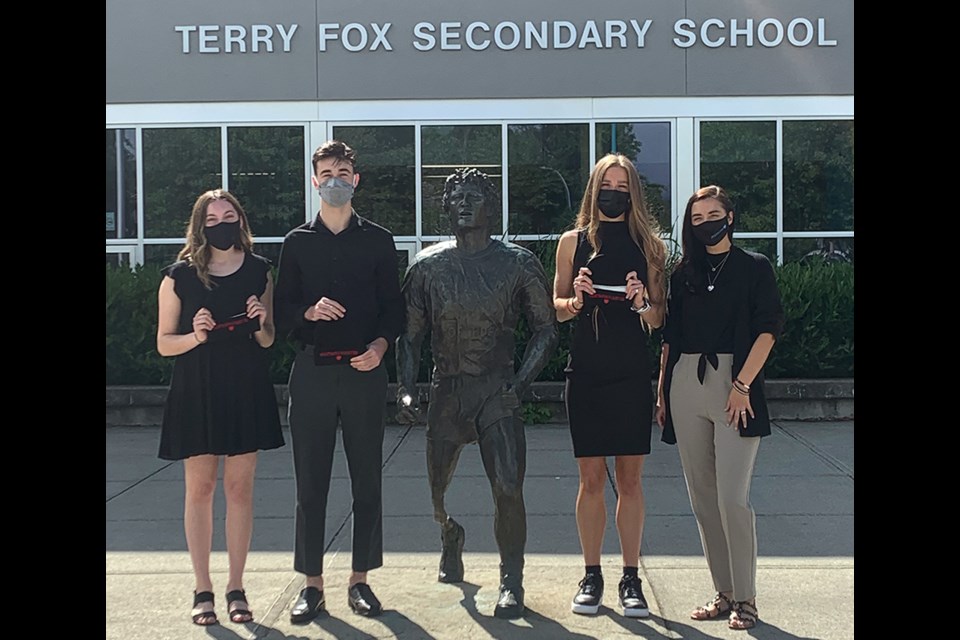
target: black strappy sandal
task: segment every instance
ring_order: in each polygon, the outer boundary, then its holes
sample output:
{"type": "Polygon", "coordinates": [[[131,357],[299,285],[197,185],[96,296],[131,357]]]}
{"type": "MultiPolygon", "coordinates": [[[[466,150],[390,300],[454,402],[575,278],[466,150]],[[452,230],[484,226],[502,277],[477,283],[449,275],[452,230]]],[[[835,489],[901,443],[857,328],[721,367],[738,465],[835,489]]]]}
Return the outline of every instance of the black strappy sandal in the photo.
{"type": "Polygon", "coordinates": [[[229,616],[231,621],[235,623],[245,623],[253,620],[253,615],[245,596],[245,591],[238,589],[230,591],[226,594],[226,598],[229,616]],[[244,606],[238,606],[232,610],[230,606],[237,602],[242,602],[244,606]]]}
{"type": "Polygon", "coordinates": [[[733,610],[729,617],[728,628],[735,630],[748,630],[756,627],[759,619],[758,610],[755,605],[745,601],[735,602],[733,610]]]}
{"type": "MultiPolygon", "coordinates": [[[[215,625],[219,623],[216,612],[212,610],[210,611],[202,611],[191,615],[194,624],[201,626],[208,626],[215,625]]],[[[193,608],[195,609],[200,605],[207,602],[214,604],[214,595],[211,591],[196,592],[195,590],[194,595],[193,608]]]]}
{"type": "Polygon", "coordinates": [[[698,620],[710,620],[719,618],[730,613],[734,608],[734,602],[721,593],[717,593],[713,600],[702,606],[696,608],[690,615],[691,619],[698,620]]]}

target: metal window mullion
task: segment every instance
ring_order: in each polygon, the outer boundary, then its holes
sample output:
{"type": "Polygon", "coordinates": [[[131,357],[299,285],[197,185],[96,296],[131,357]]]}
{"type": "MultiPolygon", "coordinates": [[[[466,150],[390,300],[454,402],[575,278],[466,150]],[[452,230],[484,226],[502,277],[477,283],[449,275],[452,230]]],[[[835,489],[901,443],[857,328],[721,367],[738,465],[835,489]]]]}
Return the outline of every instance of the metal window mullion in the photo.
{"type": "Polygon", "coordinates": [[[224,190],[229,190],[228,156],[227,129],[227,125],[223,124],[220,128],[221,142],[220,140],[221,156],[221,168],[222,176],[221,185],[224,190]]]}
{"type": "Polygon", "coordinates": [[[137,195],[137,225],[136,254],[135,258],[137,266],[144,264],[145,212],[145,196],[143,176],[143,158],[144,154],[143,135],[143,128],[138,126],[135,130],[135,175],[137,195]]]}
{"type": "Polygon", "coordinates": [[[679,197],[680,193],[691,194],[696,191],[700,183],[700,158],[701,154],[700,135],[701,120],[696,118],[677,118],[675,123],[676,133],[677,158],[675,162],[676,170],[675,188],[678,196],[674,201],[673,223],[671,236],[677,246],[682,245],[682,226],[686,202],[686,198],[679,197]],[[681,170],[681,154],[684,162],[681,170]],[[682,148],[683,154],[679,153],[682,148]]]}
{"type": "Polygon", "coordinates": [[[502,191],[501,198],[502,220],[502,236],[505,240],[508,236],[508,227],[509,223],[508,214],[509,204],[508,200],[509,196],[508,181],[508,124],[501,122],[501,171],[502,191]]]}
{"type": "Polygon", "coordinates": [[[775,149],[776,171],[776,210],[777,254],[777,265],[783,265],[783,241],[784,237],[783,220],[783,164],[782,159],[783,155],[782,138],[782,119],[778,118],[776,121],[776,145],[775,149]]]}
{"type": "Polygon", "coordinates": [[[415,163],[415,220],[416,252],[422,251],[423,238],[422,225],[422,156],[421,133],[422,126],[420,122],[415,122],[414,127],[415,141],[414,139],[415,163]]]}
{"type": "Polygon", "coordinates": [[[591,119],[589,122],[589,128],[588,133],[589,143],[589,165],[590,169],[588,172],[588,176],[592,172],[592,168],[595,164],[597,160],[596,155],[596,128],[598,124],[596,120],[591,119]]]}
{"type": "Polygon", "coordinates": [[[854,237],[854,231],[784,231],[781,235],[785,238],[789,239],[804,238],[839,238],[854,237]]]}
{"type": "Polygon", "coordinates": [[[119,239],[123,237],[121,231],[122,227],[123,213],[122,207],[123,201],[124,182],[123,177],[123,153],[121,141],[122,139],[122,129],[114,129],[114,139],[116,158],[116,167],[117,187],[115,211],[115,237],[119,239]]]}
{"type": "Polygon", "coordinates": [[[304,222],[311,222],[320,208],[319,194],[316,189],[313,189],[311,180],[313,173],[312,159],[313,151],[318,148],[321,144],[332,137],[333,123],[328,121],[311,121],[309,125],[308,134],[305,140],[304,185],[309,185],[304,202],[304,222]]]}

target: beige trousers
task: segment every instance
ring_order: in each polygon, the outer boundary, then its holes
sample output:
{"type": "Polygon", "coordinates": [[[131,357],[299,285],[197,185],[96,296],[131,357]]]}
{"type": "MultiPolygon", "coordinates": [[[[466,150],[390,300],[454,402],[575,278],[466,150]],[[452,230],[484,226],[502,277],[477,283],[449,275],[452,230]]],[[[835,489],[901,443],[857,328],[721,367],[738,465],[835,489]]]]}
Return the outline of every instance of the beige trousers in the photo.
{"type": "Polygon", "coordinates": [[[755,513],[749,501],[750,484],[760,441],[760,437],[741,437],[736,429],[727,425],[725,408],[732,385],[731,378],[732,354],[718,354],[719,366],[715,371],[708,362],[702,386],[697,377],[699,354],[682,354],[673,371],[669,401],[682,465],[692,507],[698,523],[705,555],[717,592],[733,593],[733,599],[739,602],[755,598],[757,551],[755,513]]]}

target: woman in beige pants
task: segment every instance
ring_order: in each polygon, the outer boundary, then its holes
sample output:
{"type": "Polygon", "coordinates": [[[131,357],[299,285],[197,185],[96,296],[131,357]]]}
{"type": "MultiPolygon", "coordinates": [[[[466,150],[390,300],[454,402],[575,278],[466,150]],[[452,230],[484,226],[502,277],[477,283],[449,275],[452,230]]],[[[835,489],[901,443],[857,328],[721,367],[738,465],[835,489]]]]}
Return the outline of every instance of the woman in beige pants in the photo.
{"type": "Polygon", "coordinates": [[[664,329],[656,419],[663,430],[662,441],[678,445],[691,503],[699,527],[702,544],[717,594],[711,601],[691,612],[692,619],[705,620],[727,615],[730,629],[752,629],[758,621],[755,588],[757,548],[754,512],[749,501],[750,483],[761,436],[770,435],[770,422],[763,387],[763,367],[783,324],[783,312],[773,270],[766,256],[740,249],[732,243],[734,212],[731,200],[721,187],[711,186],[699,189],[687,202],[682,230],[683,258],[671,277],[667,319],[664,329]]]}

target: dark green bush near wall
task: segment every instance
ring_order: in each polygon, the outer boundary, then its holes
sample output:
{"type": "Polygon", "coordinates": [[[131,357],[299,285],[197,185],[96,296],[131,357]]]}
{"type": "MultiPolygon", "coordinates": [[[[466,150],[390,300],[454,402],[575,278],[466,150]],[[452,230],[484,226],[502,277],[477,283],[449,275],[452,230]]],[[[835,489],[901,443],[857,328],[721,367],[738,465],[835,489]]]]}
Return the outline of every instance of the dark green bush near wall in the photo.
{"type": "Polygon", "coordinates": [[[766,378],[815,378],[854,377],[854,265],[847,263],[817,261],[807,263],[789,263],[777,269],[777,280],[785,315],[785,324],[783,334],[775,345],[765,369],[766,378]]]}
{"type": "Polygon", "coordinates": [[[156,341],[158,310],[158,289],[162,276],[157,268],[140,266],[133,270],[107,265],[106,270],[106,385],[142,385],[165,384],[169,382],[173,359],[160,357],[156,349],[156,341]]]}
{"type": "MultiPolygon", "coordinates": [[[[853,264],[815,262],[806,264],[794,263],[775,268],[786,317],[784,332],[775,346],[766,367],[767,378],[826,378],[854,376],[854,332],[853,328],[854,288],[853,264]]],[[[169,384],[174,359],[161,357],[156,351],[157,293],[162,276],[155,267],[130,269],[107,265],[106,270],[106,385],[144,385],[169,384]]],[[[562,381],[571,339],[573,322],[559,324],[560,343],[537,380],[562,381]]],[[[280,335],[270,351],[270,379],[277,384],[286,383],[295,351],[294,345],[285,337],[280,335]]],[[[517,329],[517,362],[521,360],[529,333],[524,320],[517,329]]],[[[424,342],[419,378],[425,382],[430,372],[429,338],[424,342]]],[[[650,341],[651,357],[656,372],[659,361],[660,331],[654,331],[650,341]]],[[[389,349],[386,359],[390,380],[395,381],[395,349],[389,349]]],[[[544,259],[552,286],[552,261],[544,259]]]]}
{"type": "MultiPolygon", "coordinates": [[[[169,384],[175,358],[160,356],[156,349],[156,339],[158,312],[158,289],[163,276],[155,266],[139,266],[133,270],[107,265],[106,270],[106,385],[152,385],[169,384]]],[[[270,351],[271,381],[285,384],[295,352],[294,346],[289,340],[278,338],[270,351]]]]}

